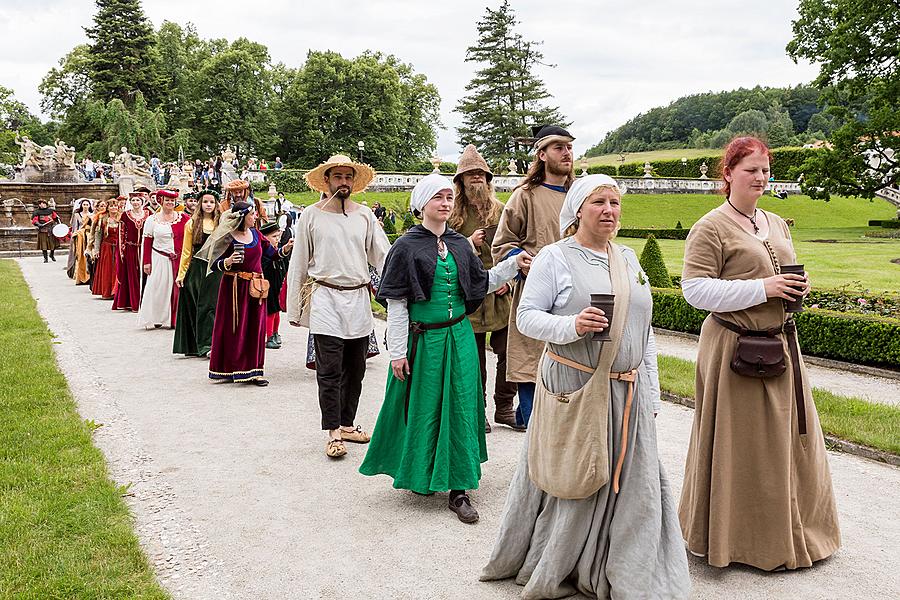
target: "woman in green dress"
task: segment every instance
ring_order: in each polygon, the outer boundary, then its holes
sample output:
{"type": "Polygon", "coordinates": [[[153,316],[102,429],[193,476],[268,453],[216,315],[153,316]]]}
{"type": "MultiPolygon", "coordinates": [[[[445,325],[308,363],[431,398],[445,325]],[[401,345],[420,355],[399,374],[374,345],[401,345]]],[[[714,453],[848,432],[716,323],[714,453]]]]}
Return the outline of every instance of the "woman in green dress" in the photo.
{"type": "Polygon", "coordinates": [[[487,460],[484,426],[483,393],[474,334],[466,315],[475,311],[489,293],[514,277],[520,267],[515,256],[487,271],[468,240],[446,225],[453,206],[453,183],[446,177],[433,173],[419,182],[412,193],[411,207],[423,221],[398,239],[387,256],[377,298],[388,305],[388,347],[392,360],[384,400],[361,471],[365,475],[387,474],[394,479],[393,487],[427,495],[450,490],[449,507],[464,523],[474,523],[479,518],[466,491],[477,488],[481,474],[481,463],[487,460]]]}

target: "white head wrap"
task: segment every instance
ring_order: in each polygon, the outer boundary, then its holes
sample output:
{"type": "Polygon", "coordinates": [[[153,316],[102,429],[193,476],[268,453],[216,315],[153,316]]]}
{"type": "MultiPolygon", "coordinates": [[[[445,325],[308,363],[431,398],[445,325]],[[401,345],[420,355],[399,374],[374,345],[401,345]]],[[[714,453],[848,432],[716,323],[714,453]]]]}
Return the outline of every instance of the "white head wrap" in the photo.
{"type": "Polygon", "coordinates": [[[440,174],[432,173],[420,180],[413,189],[410,204],[410,208],[421,213],[425,205],[439,192],[445,189],[453,190],[453,183],[446,177],[440,174]]]}
{"type": "Polygon", "coordinates": [[[565,198],[560,214],[560,235],[565,237],[565,231],[577,221],[577,214],[584,202],[594,189],[603,185],[609,185],[618,189],[621,196],[625,190],[610,176],[603,174],[593,174],[577,178],[568,191],[565,198]]]}

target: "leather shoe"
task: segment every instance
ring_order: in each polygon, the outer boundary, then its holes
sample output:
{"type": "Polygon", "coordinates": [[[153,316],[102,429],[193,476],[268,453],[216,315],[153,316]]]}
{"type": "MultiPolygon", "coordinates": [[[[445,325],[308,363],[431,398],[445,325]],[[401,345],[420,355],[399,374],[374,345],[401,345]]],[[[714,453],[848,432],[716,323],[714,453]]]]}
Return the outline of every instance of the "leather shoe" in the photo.
{"type": "Polygon", "coordinates": [[[490,423],[486,418],[485,420],[485,433],[491,433],[492,429],[490,423]]]}
{"type": "Polygon", "coordinates": [[[264,387],[269,385],[269,381],[265,379],[261,378],[257,378],[249,381],[250,384],[261,387],[264,387]]]}
{"type": "Polygon", "coordinates": [[[451,496],[448,507],[451,511],[455,512],[460,521],[464,523],[471,524],[477,522],[479,518],[477,511],[472,506],[469,497],[465,494],[458,494],[460,495],[451,496]]]}
{"type": "Polygon", "coordinates": [[[494,420],[496,424],[501,424],[509,427],[517,431],[526,431],[526,427],[519,425],[516,421],[515,416],[499,415],[501,416],[496,415],[494,420]]]}

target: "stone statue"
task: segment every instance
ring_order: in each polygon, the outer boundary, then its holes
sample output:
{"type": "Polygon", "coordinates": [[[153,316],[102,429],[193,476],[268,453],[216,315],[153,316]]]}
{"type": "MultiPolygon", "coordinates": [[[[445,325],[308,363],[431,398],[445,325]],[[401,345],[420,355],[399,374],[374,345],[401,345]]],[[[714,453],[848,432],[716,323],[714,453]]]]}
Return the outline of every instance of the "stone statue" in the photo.
{"type": "Polygon", "coordinates": [[[708,169],[708,167],[705,161],[700,165],[700,179],[708,179],[707,175],[708,169]]]}
{"type": "Polygon", "coordinates": [[[231,164],[236,159],[236,155],[229,143],[221,155],[223,163],[227,162],[227,163],[231,164]]]}
{"type": "Polygon", "coordinates": [[[508,164],[508,175],[516,175],[518,174],[518,170],[516,162],[514,158],[511,158],[508,164]]]}
{"type": "Polygon", "coordinates": [[[442,161],[440,157],[434,156],[430,159],[430,163],[432,164],[433,168],[432,174],[433,173],[440,173],[440,166],[442,161]]]}
{"type": "Polygon", "coordinates": [[[645,161],[643,168],[644,173],[643,177],[646,178],[651,178],[653,177],[652,172],[652,166],[650,162],[649,161],[645,161]]]}
{"type": "Polygon", "coordinates": [[[67,146],[63,141],[57,138],[55,141],[55,156],[58,167],[63,166],[68,169],[75,169],[75,148],[67,146]]]}
{"type": "Polygon", "coordinates": [[[114,169],[119,175],[131,175],[139,177],[150,178],[151,176],[149,168],[145,158],[141,156],[132,154],[128,152],[127,147],[123,146],[120,154],[115,158],[114,169]]]}
{"type": "Polygon", "coordinates": [[[22,157],[21,168],[31,166],[42,172],[43,168],[43,161],[41,157],[42,151],[41,147],[26,136],[21,136],[17,133],[15,138],[15,142],[21,149],[22,157]]]}

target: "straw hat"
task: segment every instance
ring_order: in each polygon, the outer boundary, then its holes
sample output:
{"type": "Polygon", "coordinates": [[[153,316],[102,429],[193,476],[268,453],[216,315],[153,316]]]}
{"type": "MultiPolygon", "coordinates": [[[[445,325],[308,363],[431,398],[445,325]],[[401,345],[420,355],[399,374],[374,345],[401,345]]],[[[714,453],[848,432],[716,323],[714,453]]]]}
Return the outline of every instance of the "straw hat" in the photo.
{"type": "Polygon", "coordinates": [[[317,191],[325,193],[330,193],[325,178],[325,173],[330,169],[337,167],[349,167],[353,169],[355,173],[351,193],[355,193],[363,191],[375,177],[375,171],[371,166],[353,161],[352,159],[345,155],[338,154],[331,157],[326,161],[308,172],[305,176],[306,181],[310,188],[317,191]]]}
{"type": "Polygon", "coordinates": [[[225,192],[231,191],[240,191],[249,189],[250,185],[249,182],[242,179],[234,179],[225,184],[224,189],[225,192]]]}
{"type": "Polygon", "coordinates": [[[484,158],[482,157],[473,144],[468,144],[465,149],[459,160],[458,166],[452,181],[456,182],[461,175],[466,172],[476,170],[481,170],[486,174],[486,179],[489,183],[493,178],[493,174],[489,168],[484,158]]]}

